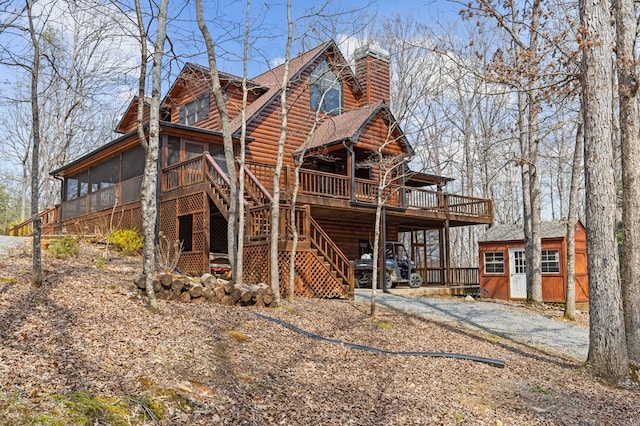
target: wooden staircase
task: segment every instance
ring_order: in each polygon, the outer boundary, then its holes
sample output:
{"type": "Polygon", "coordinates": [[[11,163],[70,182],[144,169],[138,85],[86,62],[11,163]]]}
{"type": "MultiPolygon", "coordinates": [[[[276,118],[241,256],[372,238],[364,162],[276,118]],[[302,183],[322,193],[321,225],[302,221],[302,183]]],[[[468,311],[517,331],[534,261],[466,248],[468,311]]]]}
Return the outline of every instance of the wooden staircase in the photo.
{"type": "MultiPolygon", "coordinates": [[[[307,253],[315,259],[314,265],[323,267],[341,288],[344,295],[348,295],[353,292],[353,267],[350,261],[335,244],[311,215],[309,205],[296,206],[296,225],[299,241],[307,242],[310,248],[307,253]]],[[[272,197],[262,184],[249,169],[245,167],[244,176],[244,199],[247,215],[247,240],[251,242],[263,241],[268,242],[270,237],[271,223],[270,217],[272,197]]],[[[212,201],[228,221],[230,197],[230,185],[228,176],[208,153],[204,153],[206,171],[205,190],[212,201]]],[[[292,206],[282,204],[280,211],[279,233],[281,242],[286,243],[292,241],[293,237],[290,215],[292,206]]]]}

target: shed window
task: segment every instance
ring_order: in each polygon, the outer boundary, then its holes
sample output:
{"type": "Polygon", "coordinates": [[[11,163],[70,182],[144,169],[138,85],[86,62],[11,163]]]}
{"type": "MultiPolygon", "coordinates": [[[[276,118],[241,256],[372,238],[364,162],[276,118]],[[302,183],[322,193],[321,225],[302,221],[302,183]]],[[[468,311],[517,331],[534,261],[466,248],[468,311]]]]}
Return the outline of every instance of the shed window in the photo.
{"type": "Polygon", "coordinates": [[[542,273],[559,273],[559,250],[541,250],[541,269],[542,273]]]}
{"type": "Polygon", "coordinates": [[[334,115],[339,115],[342,111],[342,84],[329,64],[327,59],[318,65],[311,73],[310,98],[310,106],[312,111],[318,111],[334,115]]]}
{"type": "Polygon", "coordinates": [[[504,252],[484,252],[484,269],[485,273],[490,274],[500,274],[504,273],[504,252]]]}
{"type": "Polygon", "coordinates": [[[191,125],[209,117],[209,94],[207,93],[200,96],[194,100],[180,107],[179,112],[179,124],[191,125]]]}

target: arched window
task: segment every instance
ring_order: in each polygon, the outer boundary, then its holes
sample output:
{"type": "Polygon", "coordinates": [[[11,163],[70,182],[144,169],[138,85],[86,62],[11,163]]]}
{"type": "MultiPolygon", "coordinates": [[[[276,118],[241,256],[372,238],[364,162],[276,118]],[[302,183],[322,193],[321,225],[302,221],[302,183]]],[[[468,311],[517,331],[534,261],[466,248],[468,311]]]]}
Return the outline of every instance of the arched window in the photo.
{"type": "Polygon", "coordinates": [[[334,115],[339,115],[342,111],[342,84],[333,69],[330,65],[327,60],[323,60],[311,73],[310,98],[310,106],[312,111],[320,110],[318,111],[334,115]]]}

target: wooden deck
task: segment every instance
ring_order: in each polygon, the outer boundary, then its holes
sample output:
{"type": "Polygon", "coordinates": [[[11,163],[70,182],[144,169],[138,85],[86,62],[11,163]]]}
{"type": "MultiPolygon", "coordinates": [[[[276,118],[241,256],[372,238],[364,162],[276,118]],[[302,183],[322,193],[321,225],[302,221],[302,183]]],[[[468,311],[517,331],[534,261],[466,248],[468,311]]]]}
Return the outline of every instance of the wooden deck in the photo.
{"type": "MultiPolygon", "coordinates": [[[[296,224],[301,240],[333,266],[339,278],[353,289],[353,270],[350,261],[324,232],[314,219],[315,214],[335,215],[337,209],[346,215],[371,215],[375,206],[377,184],[374,180],[359,179],[302,168],[299,175],[299,200],[296,217],[296,224]]],[[[490,200],[419,188],[395,185],[385,189],[384,197],[390,220],[398,223],[419,221],[423,224],[441,225],[447,220],[457,225],[490,223],[492,219],[492,204],[490,200]]],[[[224,211],[229,195],[229,183],[225,173],[209,154],[175,164],[160,171],[159,182],[161,196],[179,197],[202,191],[207,192],[212,199],[218,197],[219,210],[224,211]]],[[[101,212],[107,212],[114,207],[140,202],[141,175],[134,178],[63,203],[42,213],[43,233],[54,233],[64,223],[101,212]]],[[[275,166],[247,162],[245,177],[247,216],[247,238],[250,243],[267,242],[270,231],[270,205],[275,166]]],[[[478,285],[477,267],[442,269],[418,270],[422,275],[426,286],[443,285],[448,288],[471,288],[478,285]]],[[[284,168],[282,179],[282,208],[279,225],[281,240],[285,244],[291,237],[289,216],[294,174],[293,168],[284,168]]],[[[28,220],[8,230],[8,235],[26,235],[31,233],[31,221],[28,220]]]]}

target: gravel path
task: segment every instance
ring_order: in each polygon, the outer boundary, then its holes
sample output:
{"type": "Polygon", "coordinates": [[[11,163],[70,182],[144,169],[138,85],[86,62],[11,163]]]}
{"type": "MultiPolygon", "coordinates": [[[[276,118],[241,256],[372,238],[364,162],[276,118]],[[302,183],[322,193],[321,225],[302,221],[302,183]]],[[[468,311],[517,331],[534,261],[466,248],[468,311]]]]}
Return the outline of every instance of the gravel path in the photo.
{"type": "Polygon", "coordinates": [[[7,253],[7,249],[10,247],[22,245],[29,238],[25,237],[21,237],[7,236],[0,235],[0,256],[3,256],[7,253]]]}
{"type": "MultiPolygon", "coordinates": [[[[515,310],[507,306],[489,302],[479,301],[466,301],[462,299],[414,297],[395,294],[378,292],[376,298],[380,306],[423,316],[440,321],[461,325],[469,328],[494,335],[536,348],[564,354],[583,361],[587,358],[589,339],[589,332],[586,327],[555,320],[533,312],[527,312],[515,310]]],[[[370,301],[370,290],[356,289],[355,301],[370,301]]]]}

